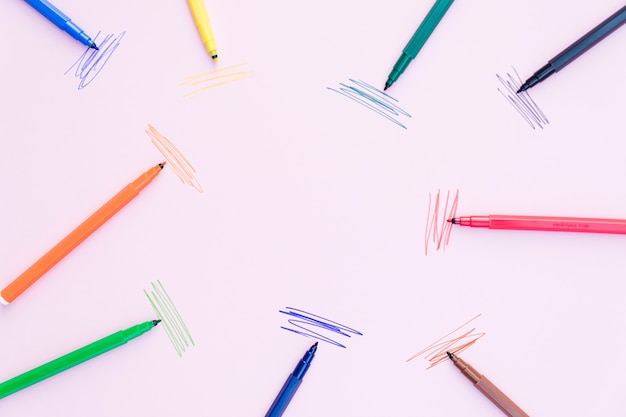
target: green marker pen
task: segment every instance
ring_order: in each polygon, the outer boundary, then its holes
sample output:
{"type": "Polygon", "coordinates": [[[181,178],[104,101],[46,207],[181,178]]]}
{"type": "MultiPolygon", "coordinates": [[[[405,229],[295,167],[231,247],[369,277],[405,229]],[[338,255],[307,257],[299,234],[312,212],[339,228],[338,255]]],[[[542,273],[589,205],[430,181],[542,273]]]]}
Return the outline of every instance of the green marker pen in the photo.
{"type": "Polygon", "coordinates": [[[389,75],[384,90],[387,90],[399,77],[417,55],[445,14],[454,0],[437,0],[410,40],[405,47],[400,57],[397,61],[389,75]]]}
{"type": "Polygon", "coordinates": [[[152,320],[131,327],[125,330],[119,331],[92,343],[31,370],[4,382],[0,384],[0,399],[41,381],[104,353],[122,345],[135,338],[140,336],[155,327],[161,320],[152,320]]]}

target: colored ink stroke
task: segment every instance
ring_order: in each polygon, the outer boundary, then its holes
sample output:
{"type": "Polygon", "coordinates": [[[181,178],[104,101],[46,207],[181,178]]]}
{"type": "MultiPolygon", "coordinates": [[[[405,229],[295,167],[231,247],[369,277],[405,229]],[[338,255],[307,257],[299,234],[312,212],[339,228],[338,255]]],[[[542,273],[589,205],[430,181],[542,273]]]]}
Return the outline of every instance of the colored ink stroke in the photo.
{"type": "Polygon", "coordinates": [[[286,307],[286,311],[279,310],[279,312],[292,318],[287,320],[292,326],[301,330],[282,326],[281,328],[306,337],[310,337],[342,348],[346,348],[346,346],[335,340],[316,331],[318,329],[323,330],[327,333],[334,334],[349,338],[353,335],[363,335],[361,332],[336,322],[308,312],[290,307],[286,307]]]}
{"type": "Polygon", "coordinates": [[[120,44],[121,40],[125,36],[125,32],[121,32],[119,35],[111,34],[106,35],[103,40],[99,41],[100,32],[99,31],[93,40],[100,46],[98,50],[88,47],[79,58],[64,74],[65,75],[74,68],[74,77],[79,78],[78,91],[91,84],[104,68],[107,63],[120,44]]]}
{"type": "Polygon", "coordinates": [[[502,95],[532,128],[540,127],[542,129],[549,123],[548,119],[532,98],[527,90],[523,92],[517,93],[523,82],[519,76],[516,69],[513,69],[514,74],[507,73],[506,78],[496,74],[496,76],[501,85],[502,89],[499,86],[498,90],[502,95]]]}
{"type": "Polygon", "coordinates": [[[195,346],[193,339],[178,310],[163,286],[161,282],[157,279],[157,284],[151,283],[152,290],[148,293],[145,289],[144,291],[154,311],[161,322],[169,338],[179,357],[182,357],[182,355],[190,345],[195,346]]]}
{"type": "Polygon", "coordinates": [[[203,188],[195,177],[195,169],[189,162],[179,149],[167,138],[156,129],[152,125],[148,124],[147,135],[151,138],[151,142],[156,146],[166,160],[177,177],[184,183],[188,184],[194,188],[199,192],[203,192],[203,188]]]}
{"type": "Polygon", "coordinates": [[[398,101],[395,98],[365,82],[360,80],[349,79],[350,84],[339,83],[339,89],[327,87],[327,89],[338,93],[356,102],[407,130],[407,127],[399,121],[403,116],[409,118],[412,116],[397,105],[398,101]]]}
{"type": "Polygon", "coordinates": [[[474,317],[444,336],[429,345],[414,355],[407,359],[408,362],[424,354],[424,358],[431,364],[425,369],[429,369],[450,358],[446,352],[457,354],[467,349],[486,334],[485,332],[477,332],[475,327],[468,328],[471,322],[478,318],[482,314],[479,314],[474,317]]]}
{"type": "Polygon", "coordinates": [[[452,223],[447,220],[457,216],[458,201],[459,191],[457,190],[452,202],[450,202],[450,191],[447,192],[446,197],[445,204],[442,209],[440,202],[440,190],[438,190],[435,199],[434,207],[433,207],[431,194],[429,192],[429,197],[428,212],[426,221],[425,240],[425,255],[428,255],[429,246],[432,242],[436,251],[443,249],[445,252],[445,247],[449,244],[452,228],[452,223]]]}
{"type": "Polygon", "coordinates": [[[216,87],[244,79],[253,77],[253,71],[241,71],[236,69],[246,64],[244,63],[235,65],[186,77],[181,84],[183,86],[188,86],[194,89],[183,96],[188,97],[194,96],[216,87]]]}

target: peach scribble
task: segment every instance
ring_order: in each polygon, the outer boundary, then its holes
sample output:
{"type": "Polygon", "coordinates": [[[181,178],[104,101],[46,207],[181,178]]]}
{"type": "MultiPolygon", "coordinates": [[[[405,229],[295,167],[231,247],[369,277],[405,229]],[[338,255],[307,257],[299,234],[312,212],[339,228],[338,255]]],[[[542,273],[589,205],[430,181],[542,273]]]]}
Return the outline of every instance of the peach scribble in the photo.
{"type": "Polygon", "coordinates": [[[457,354],[467,349],[486,334],[485,332],[476,332],[476,327],[466,330],[462,329],[480,316],[479,314],[457,328],[439,339],[406,360],[408,362],[424,354],[424,358],[431,364],[425,369],[429,369],[450,358],[446,352],[457,354]]]}
{"type": "Polygon", "coordinates": [[[174,144],[151,125],[149,123],[146,132],[151,139],[152,142],[170,164],[171,168],[183,183],[187,183],[198,191],[203,193],[203,188],[199,183],[195,176],[195,169],[186,158],[174,144]]]}

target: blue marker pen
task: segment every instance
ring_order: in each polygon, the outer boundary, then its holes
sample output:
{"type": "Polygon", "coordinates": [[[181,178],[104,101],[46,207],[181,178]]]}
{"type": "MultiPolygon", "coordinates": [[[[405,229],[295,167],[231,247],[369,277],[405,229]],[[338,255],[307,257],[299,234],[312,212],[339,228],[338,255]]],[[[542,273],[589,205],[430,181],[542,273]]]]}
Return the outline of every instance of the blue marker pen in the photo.
{"type": "Polygon", "coordinates": [[[303,357],[296,366],[293,372],[290,374],[279,393],[266,414],[265,417],[280,417],[287,407],[302,381],[315,355],[318,343],[316,342],[304,355],[303,357]]]}
{"type": "Polygon", "coordinates": [[[80,28],[70,20],[71,19],[64,14],[58,9],[46,0],[23,0],[62,30],[66,32],[85,45],[91,48],[98,50],[98,48],[91,38],[80,28]]]}

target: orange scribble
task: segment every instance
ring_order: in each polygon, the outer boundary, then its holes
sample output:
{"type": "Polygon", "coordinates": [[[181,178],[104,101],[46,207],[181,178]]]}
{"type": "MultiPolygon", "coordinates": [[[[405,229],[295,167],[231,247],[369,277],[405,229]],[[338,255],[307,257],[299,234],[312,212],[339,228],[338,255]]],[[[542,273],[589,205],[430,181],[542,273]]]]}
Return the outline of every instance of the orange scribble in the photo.
{"type": "Polygon", "coordinates": [[[152,142],[170,164],[171,168],[181,181],[182,182],[188,184],[200,192],[203,192],[203,188],[199,183],[195,176],[195,170],[194,168],[176,146],[167,138],[152,126],[149,123],[146,132],[151,139],[152,142]]]}
{"type": "Polygon", "coordinates": [[[476,341],[484,336],[486,332],[477,332],[475,327],[465,331],[462,329],[474,320],[478,318],[481,314],[479,314],[474,317],[457,328],[439,339],[406,360],[408,362],[424,354],[424,358],[431,364],[425,369],[429,369],[444,361],[449,359],[447,352],[454,354],[460,353],[473,345],[476,341]]]}
{"type": "Polygon", "coordinates": [[[186,97],[197,95],[209,89],[226,84],[247,78],[252,78],[253,74],[253,71],[237,71],[233,72],[232,70],[245,64],[245,63],[235,65],[186,77],[184,79],[181,85],[185,86],[200,87],[184,95],[186,97]]]}
{"type": "Polygon", "coordinates": [[[438,189],[433,210],[431,215],[432,197],[429,192],[429,200],[428,213],[426,221],[425,242],[425,255],[428,255],[428,249],[432,238],[432,243],[436,245],[435,250],[444,249],[449,243],[452,228],[452,224],[448,220],[456,216],[458,205],[458,201],[459,191],[457,190],[453,201],[449,205],[450,195],[448,190],[442,214],[440,211],[440,192],[438,189]],[[440,214],[442,215],[440,222],[440,214]]]}

